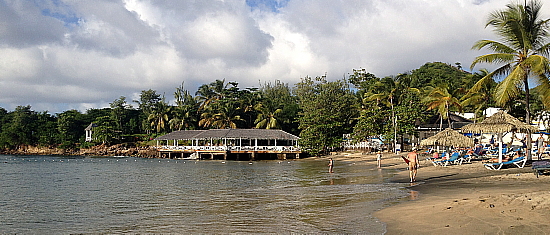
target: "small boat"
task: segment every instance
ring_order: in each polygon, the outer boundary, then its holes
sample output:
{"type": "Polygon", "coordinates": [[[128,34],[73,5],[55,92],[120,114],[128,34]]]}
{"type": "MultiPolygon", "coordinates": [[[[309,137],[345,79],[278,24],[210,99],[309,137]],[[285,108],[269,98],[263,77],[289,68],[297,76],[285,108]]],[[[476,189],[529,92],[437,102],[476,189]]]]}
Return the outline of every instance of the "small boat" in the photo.
{"type": "Polygon", "coordinates": [[[189,157],[185,158],[181,158],[184,160],[198,160],[199,158],[199,154],[197,153],[192,153],[189,157]]]}

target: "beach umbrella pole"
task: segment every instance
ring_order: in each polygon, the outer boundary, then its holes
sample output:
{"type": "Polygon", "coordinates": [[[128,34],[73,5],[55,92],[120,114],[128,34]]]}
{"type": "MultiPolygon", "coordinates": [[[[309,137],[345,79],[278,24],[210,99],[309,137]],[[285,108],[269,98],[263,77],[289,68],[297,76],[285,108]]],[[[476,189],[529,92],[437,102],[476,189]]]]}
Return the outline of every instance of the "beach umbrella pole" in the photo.
{"type": "Polygon", "coordinates": [[[502,145],[503,141],[503,137],[502,133],[499,133],[498,135],[499,143],[498,141],[499,147],[499,163],[502,163],[503,158],[502,151],[503,150],[502,145]]]}

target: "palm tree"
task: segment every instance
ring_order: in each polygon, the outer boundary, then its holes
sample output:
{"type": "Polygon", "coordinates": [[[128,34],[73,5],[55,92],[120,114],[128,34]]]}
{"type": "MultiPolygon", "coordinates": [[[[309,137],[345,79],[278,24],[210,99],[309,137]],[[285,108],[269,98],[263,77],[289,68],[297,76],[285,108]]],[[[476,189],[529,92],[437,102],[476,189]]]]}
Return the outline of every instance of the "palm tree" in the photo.
{"type": "Polygon", "coordinates": [[[217,105],[215,109],[211,109],[204,111],[201,115],[201,120],[199,121],[199,125],[206,128],[211,127],[213,128],[224,129],[228,128],[235,129],[237,128],[237,122],[241,122],[244,121],[238,113],[240,108],[235,108],[236,104],[232,103],[223,104],[217,105]]]}
{"type": "Polygon", "coordinates": [[[440,115],[440,131],[442,131],[442,123],[445,118],[448,122],[448,126],[451,127],[450,119],[449,114],[452,109],[462,112],[462,107],[458,99],[448,92],[447,88],[442,86],[438,86],[440,87],[433,88],[425,98],[424,100],[427,104],[429,110],[436,110],[440,115]]]}
{"type": "Polygon", "coordinates": [[[280,127],[279,121],[278,118],[283,111],[280,107],[274,111],[271,110],[265,106],[260,103],[261,104],[259,104],[255,106],[255,110],[259,111],[259,113],[255,121],[256,127],[256,128],[261,129],[279,129],[280,127]]]}
{"type": "MultiPolygon", "coordinates": [[[[531,122],[529,78],[534,79],[539,85],[538,89],[541,91],[543,102],[546,107],[550,107],[550,82],[547,75],[550,71],[550,62],[547,57],[550,51],[550,43],[546,43],[549,33],[550,26],[549,19],[540,19],[540,12],[542,5],[538,0],[532,0],[523,4],[515,3],[508,4],[506,9],[494,12],[490,15],[486,26],[492,26],[496,34],[500,36],[504,43],[491,40],[481,40],[475,43],[473,48],[478,50],[485,48],[492,50],[495,53],[478,56],[472,63],[471,67],[472,69],[479,63],[495,63],[504,64],[479,81],[478,83],[483,83],[487,80],[505,76],[503,81],[497,86],[494,96],[497,105],[503,106],[508,102],[519,96],[523,88],[525,93],[526,116],[525,120],[528,124],[531,122]]],[[[531,145],[530,134],[528,134],[528,158],[530,158],[530,153],[531,145]]]]}
{"type": "Polygon", "coordinates": [[[180,87],[176,88],[176,92],[174,94],[176,101],[177,106],[174,109],[173,114],[173,118],[169,122],[171,130],[181,130],[183,129],[188,130],[196,128],[197,118],[197,112],[199,104],[189,92],[185,90],[182,83],[180,87]]]}
{"type": "Polygon", "coordinates": [[[401,80],[409,79],[406,74],[401,74],[396,77],[386,77],[375,83],[372,90],[379,92],[374,94],[370,93],[364,94],[367,96],[366,101],[371,101],[375,100],[382,103],[391,108],[393,129],[394,135],[394,148],[397,143],[397,118],[395,110],[395,105],[398,104],[400,98],[408,91],[414,92],[418,93],[420,91],[416,88],[407,87],[405,83],[408,83],[401,80]]]}
{"type": "Polygon", "coordinates": [[[225,83],[225,79],[221,80],[217,80],[209,84],[205,84],[200,86],[195,94],[197,99],[201,104],[199,108],[201,110],[205,109],[209,105],[214,102],[218,101],[226,97],[230,90],[237,88],[238,83],[232,82],[225,83]],[[227,88],[231,85],[231,88],[227,88]]]}
{"type": "Polygon", "coordinates": [[[167,123],[169,119],[168,115],[171,111],[171,107],[163,100],[157,103],[151,113],[148,117],[148,119],[150,122],[151,127],[152,127],[157,131],[155,132],[159,133],[166,129],[165,128],[165,124],[167,123]]]}

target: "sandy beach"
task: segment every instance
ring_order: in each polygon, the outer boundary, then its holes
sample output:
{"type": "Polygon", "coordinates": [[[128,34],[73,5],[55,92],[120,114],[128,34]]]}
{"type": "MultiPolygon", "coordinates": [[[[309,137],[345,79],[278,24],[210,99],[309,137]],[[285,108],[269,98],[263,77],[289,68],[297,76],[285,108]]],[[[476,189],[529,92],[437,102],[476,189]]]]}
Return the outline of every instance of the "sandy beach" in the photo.
{"type": "MultiPolygon", "coordinates": [[[[534,175],[530,165],[526,165],[523,169],[512,167],[496,171],[486,169],[480,161],[445,167],[436,167],[423,159],[417,177],[418,182],[410,186],[411,194],[406,201],[384,209],[373,214],[387,225],[387,234],[391,235],[396,234],[550,234],[550,175],[543,175],[538,178],[534,175]]],[[[385,154],[382,163],[382,169],[393,169],[402,170],[390,181],[405,183],[409,181],[407,167],[400,156],[385,154]]],[[[367,164],[376,164],[375,155],[349,154],[333,156],[336,161],[361,161],[367,164]]]]}

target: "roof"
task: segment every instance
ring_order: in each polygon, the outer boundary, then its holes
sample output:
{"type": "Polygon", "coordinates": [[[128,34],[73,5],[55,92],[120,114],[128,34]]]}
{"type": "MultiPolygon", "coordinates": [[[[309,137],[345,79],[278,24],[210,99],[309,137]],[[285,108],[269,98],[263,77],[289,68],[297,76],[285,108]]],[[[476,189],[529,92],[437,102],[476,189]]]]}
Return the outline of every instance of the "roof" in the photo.
{"type": "Polygon", "coordinates": [[[91,130],[96,127],[98,127],[98,125],[94,123],[90,123],[85,129],[87,131],[91,130]]]}
{"type": "MultiPolygon", "coordinates": [[[[447,120],[443,120],[443,122],[441,122],[440,117],[441,119],[440,115],[434,115],[424,123],[417,123],[418,129],[421,130],[439,130],[441,126],[443,129],[449,128],[449,125],[447,120]]],[[[450,127],[453,129],[459,129],[464,126],[468,124],[473,123],[474,122],[470,120],[461,116],[451,113],[449,113],[448,118],[450,119],[451,125],[450,127]]]]}
{"type": "MultiPolygon", "coordinates": [[[[450,118],[451,123],[458,122],[468,123],[472,123],[473,121],[453,113],[449,113],[448,116],[449,120],[450,118]]],[[[422,124],[435,124],[439,125],[440,123],[440,118],[441,118],[439,114],[435,115],[434,115],[424,123],[422,124]]],[[[442,122],[446,123],[448,122],[446,119],[442,122]]]]}
{"type": "Polygon", "coordinates": [[[448,128],[427,139],[422,140],[420,144],[425,146],[430,145],[455,146],[456,147],[470,147],[474,145],[474,141],[470,138],[465,136],[454,130],[448,128]]]}
{"type": "Polygon", "coordinates": [[[179,140],[202,139],[260,139],[292,140],[300,139],[296,136],[281,130],[273,129],[212,129],[210,130],[189,130],[175,131],[166,135],[155,138],[155,140],[179,140]]]}
{"type": "Polygon", "coordinates": [[[512,131],[525,133],[538,131],[537,127],[523,123],[516,118],[509,114],[501,110],[479,123],[471,124],[462,127],[462,132],[473,133],[501,133],[508,132],[512,131]]]}

